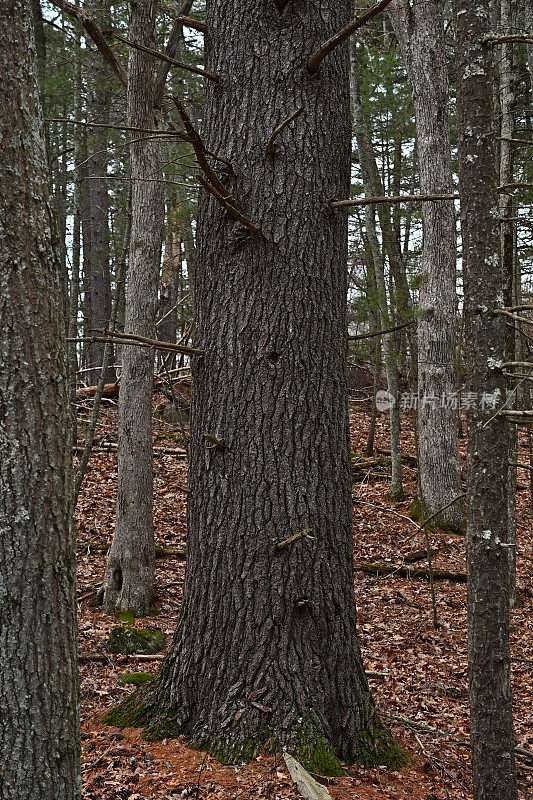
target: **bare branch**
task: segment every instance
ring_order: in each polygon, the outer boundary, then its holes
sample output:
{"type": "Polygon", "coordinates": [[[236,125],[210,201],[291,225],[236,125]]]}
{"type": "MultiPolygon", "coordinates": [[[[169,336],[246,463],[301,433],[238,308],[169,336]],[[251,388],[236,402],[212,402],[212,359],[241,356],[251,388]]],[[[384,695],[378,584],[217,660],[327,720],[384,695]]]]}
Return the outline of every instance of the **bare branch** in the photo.
{"type": "Polygon", "coordinates": [[[184,124],[187,134],[195,152],[198,163],[210,183],[222,197],[230,203],[234,203],[234,200],[209,164],[207,157],[207,151],[200,136],[194,127],[183,104],[176,98],[176,97],[172,97],[173,101],[176,106],[184,124]]]}
{"type": "Polygon", "coordinates": [[[52,4],[80,22],[104,58],[113,70],[121,82],[124,87],[127,87],[128,77],[126,70],[120,62],[95,21],[89,16],[85,10],[69,3],[64,0],[51,0],[52,4]]]}
{"type": "Polygon", "coordinates": [[[94,329],[105,336],[120,340],[126,342],[128,341],[137,344],[154,347],[159,349],[172,350],[185,354],[203,356],[204,350],[189,347],[168,342],[125,333],[119,333],[104,329],[94,329]]]}
{"type": "Polygon", "coordinates": [[[518,35],[513,35],[491,36],[485,38],[484,43],[492,44],[507,43],[533,43],[533,35],[527,34],[522,34],[518,35]]]}
{"type": "Polygon", "coordinates": [[[196,177],[201,184],[223,207],[234,219],[242,224],[249,229],[252,235],[256,235],[259,229],[252,221],[247,218],[231,203],[223,196],[205,179],[203,175],[199,174],[196,177]]]}
{"type": "Polygon", "coordinates": [[[205,34],[208,33],[208,26],[204,23],[200,21],[184,15],[178,17],[179,22],[184,26],[194,29],[205,34]]]}
{"type": "Polygon", "coordinates": [[[388,203],[392,204],[399,203],[419,201],[436,201],[455,200],[460,198],[459,194],[446,194],[444,195],[406,195],[400,196],[361,198],[362,199],[334,201],[330,202],[330,207],[333,209],[365,206],[377,203],[388,203]]]}
{"type": "Polygon", "coordinates": [[[267,146],[267,152],[270,156],[274,154],[274,149],[275,141],[278,135],[293,121],[302,113],[304,109],[301,105],[296,111],[277,127],[276,127],[269,140],[267,146]]]}
{"type": "Polygon", "coordinates": [[[171,65],[192,72],[215,82],[219,82],[219,77],[213,73],[203,69],[181,61],[172,58],[165,54],[153,49],[132,41],[114,31],[112,33],[114,38],[135,49],[137,49],[171,65]]]}
{"type": "Polygon", "coordinates": [[[312,535],[312,529],[306,529],[299,532],[284,540],[277,543],[276,548],[280,551],[289,548],[293,544],[303,538],[315,539],[312,535]]]}
{"type": "Polygon", "coordinates": [[[312,74],[316,72],[322,62],[335,48],[343,43],[357,30],[368,22],[389,4],[392,0],[381,0],[379,2],[354,20],[347,26],[333,37],[323,44],[310,58],[307,64],[308,71],[312,74]]]}
{"type": "Polygon", "coordinates": [[[415,324],[415,320],[407,322],[387,329],[377,331],[370,333],[358,335],[348,336],[348,340],[352,341],[364,339],[371,338],[384,335],[399,330],[404,329],[411,326],[415,324]]]}

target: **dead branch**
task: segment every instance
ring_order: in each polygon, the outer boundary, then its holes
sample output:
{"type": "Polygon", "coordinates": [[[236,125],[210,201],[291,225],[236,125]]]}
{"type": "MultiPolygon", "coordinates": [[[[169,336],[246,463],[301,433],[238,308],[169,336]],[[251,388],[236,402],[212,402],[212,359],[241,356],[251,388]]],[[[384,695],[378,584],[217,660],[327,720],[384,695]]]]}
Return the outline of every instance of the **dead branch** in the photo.
{"type": "Polygon", "coordinates": [[[488,44],[513,43],[533,43],[533,35],[527,34],[522,34],[518,35],[510,35],[494,36],[486,37],[483,41],[488,44]]]}
{"type": "Polygon", "coordinates": [[[235,206],[230,203],[205,179],[203,175],[199,174],[196,177],[201,184],[223,207],[234,219],[247,227],[253,235],[257,234],[258,230],[257,226],[243,215],[235,206]]]}
{"type": "Polygon", "coordinates": [[[99,27],[89,14],[83,9],[73,5],[65,0],[51,0],[52,4],[80,22],[104,58],[115,73],[124,87],[127,87],[128,77],[126,70],[117,58],[114,52],[108,43],[99,27]]]}
{"type": "Polygon", "coordinates": [[[350,23],[343,29],[323,44],[309,59],[307,65],[308,72],[311,74],[315,73],[324,59],[338,46],[345,42],[351,35],[368,22],[385,8],[392,0],[381,0],[377,4],[373,6],[350,23]]]}
{"type": "Polygon", "coordinates": [[[359,340],[381,336],[390,333],[409,327],[415,324],[416,320],[413,320],[408,322],[386,329],[365,334],[356,335],[352,335],[348,336],[348,340],[351,341],[359,340]]]}
{"type": "Polygon", "coordinates": [[[279,126],[275,128],[268,142],[267,147],[267,153],[273,156],[274,152],[275,141],[278,135],[293,121],[303,112],[304,108],[303,106],[300,106],[295,112],[282,122],[279,126]]]}
{"type": "Polygon", "coordinates": [[[207,152],[203,142],[200,136],[196,130],[183,104],[175,97],[172,98],[182,119],[185,129],[188,134],[196,156],[198,164],[204,173],[209,182],[224,199],[227,202],[233,205],[234,199],[220,180],[215,172],[211,167],[207,159],[207,152]]]}
{"type": "Polygon", "coordinates": [[[203,350],[186,346],[140,336],[134,334],[118,333],[105,329],[94,329],[98,332],[117,340],[153,347],[163,350],[170,350],[188,355],[204,356],[203,350]]]}
{"type": "Polygon", "coordinates": [[[208,27],[205,23],[198,20],[192,18],[188,16],[183,15],[178,17],[179,22],[184,26],[188,27],[203,33],[208,33],[208,27]]]}
{"type": "Polygon", "coordinates": [[[438,195],[410,195],[392,196],[388,197],[384,196],[379,197],[363,198],[352,200],[331,201],[329,206],[333,209],[365,206],[377,203],[388,203],[392,204],[399,203],[419,201],[439,201],[459,199],[459,194],[448,194],[438,195]]]}
{"type": "Polygon", "coordinates": [[[288,548],[301,539],[304,538],[314,539],[312,535],[312,529],[307,529],[301,531],[286,539],[282,541],[277,543],[276,548],[280,551],[288,548]]]}
{"type": "Polygon", "coordinates": [[[219,77],[213,73],[201,68],[175,59],[165,54],[153,49],[132,41],[112,30],[112,34],[114,38],[131,47],[154,57],[171,65],[199,75],[215,82],[219,82],[219,77]]]}

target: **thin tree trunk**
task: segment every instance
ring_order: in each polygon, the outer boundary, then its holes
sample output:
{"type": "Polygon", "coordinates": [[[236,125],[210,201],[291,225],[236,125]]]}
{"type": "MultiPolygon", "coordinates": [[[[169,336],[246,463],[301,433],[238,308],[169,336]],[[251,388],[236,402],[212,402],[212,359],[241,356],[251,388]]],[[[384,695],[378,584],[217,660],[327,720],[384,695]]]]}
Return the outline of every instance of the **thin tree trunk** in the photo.
{"type": "MultiPolygon", "coordinates": [[[[479,402],[468,410],[467,491],[468,648],[473,782],[475,800],[515,800],[517,793],[514,759],[514,740],[509,648],[508,473],[509,432],[507,420],[479,402]]],[[[494,65],[491,49],[483,43],[491,31],[489,7],[476,0],[455,0],[457,91],[457,123],[459,139],[459,168],[464,271],[466,372],[469,377],[469,391],[494,395],[498,407],[505,398],[506,380],[497,364],[505,358],[505,321],[492,310],[502,304],[505,279],[500,253],[497,154],[494,135],[493,81],[494,65]]]]}
{"type": "MultiPolygon", "coordinates": [[[[499,185],[509,184],[513,182],[514,168],[514,153],[512,139],[514,135],[514,71],[513,44],[505,42],[500,45],[498,62],[499,76],[500,140],[499,185]]],[[[501,193],[499,199],[500,209],[501,257],[505,280],[504,302],[509,307],[515,306],[519,301],[516,293],[515,224],[510,218],[514,216],[514,199],[511,194],[501,193]]],[[[516,502],[518,427],[511,426],[509,441],[508,535],[511,546],[508,550],[510,577],[509,596],[511,607],[516,603],[516,502]]],[[[517,345],[516,332],[514,326],[506,326],[506,361],[517,360],[517,345]]],[[[512,30],[511,0],[500,0],[500,21],[502,32],[507,33],[512,30]]],[[[508,404],[507,408],[517,408],[517,394],[508,404]]]]}
{"type": "MultiPolygon", "coordinates": [[[[123,350],[119,405],[118,434],[118,486],[116,528],[105,571],[103,603],[107,610],[133,611],[137,616],[145,616],[153,610],[153,586],[155,566],[154,531],[153,525],[152,406],[154,355],[152,349],[130,347],[123,350]]],[[[159,176],[161,168],[160,143],[156,140],[132,141],[130,148],[132,186],[132,222],[127,291],[125,332],[151,338],[155,336],[159,275],[164,222],[164,203],[162,183],[155,181],[141,181],[144,176],[159,176]]],[[[157,126],[154,104],[155,77],[154,58],[132,48],[129,63],[127,105],[128,127],[152,129],[157,126]]],[[[132,10],[129,38],[148,47],[155,48],[155,27],[156,5],[154,0],[139,0],[132,10]]]]}
{"type": "MultiPolygon", "coordinates": [[[[111,291],[109,225],[109,202],[107,174],[108,156],[107,143],[108,133],[105,128],[91,127],[87,137],[88,159],[84,191],[87,195],[90,248],[86,251],[84,235],[84,273],[89,317],[87,321],[88,335],[93,335],[94,329],[108,328],[111,311],[111,291]]],[[[103,63],[100,53],[90,50],[90,68],[86,76],[87,88],[87,121],[99,125],[108,123],[111,101],[111,87],[107,65],[103,63]]],[[[104,343],[94,342],[86,350],[86,366],[97,368],[92,372],[86,374],[89,385],[97,384],[103,359],[104,343]]],[[[112,27],[107,1],[91,10],[104,27],[112,27]]]]}
{"type": "MultiPolygon", "coordinates": [[[[457,435],[458,412],[453,400],[457,387],[455,364],[457,299],[456,290],[456,231],[454,201],[422,202],[423,239],[418,327],[418,434],[419,488],[422,516],[432,515],[439,509],[448,506],[437,518],[437,523],[456,530],[464,529],[464,511],[460,503],[449,504],[462,493],[457,435]]],[[[418,0],[413,5],[406,0],[396,0],[387,9],[399,43],[409,80],[415,113],[417,149],[421,194],[453,194],[453,186],[448,108],[449,99],[447,67],[444,40],[444,22],[441,0],[418,0]]]]}
{"type": "MultiPolygon", "coordinates": [[[[405,498],[402,482],[401,442],[400,437],[401,429],[397,362],[391,333],[383,337],[383,354],[387,384],[387,390],[390,397],[389,413],[391,444],[391,481],[390,498],[398,503],[405,498]]],[[[359,71],[355,46],[352,51],[352,93],[355,134],[365,194],[371,197],[374,188],[371,184],[372,165],[370,131],[363,113],[359,85],[359,71]]],[[[380,328],[387,329],[393,325],[388,303],[383,259],[375,227],[375,206],[364,206],[366,230],[372,256],[374,277],[376,289],[380,328]]]]}
{"type": "Polygon", "coordinates": [[[2,199],[0,250],[0,350],[2,357],[0,380],[0,794],[3,800],[73,800],[81,797],[75,567],[75,546],[72,519],[71,442],[64,329],[64,309],[60,281],[60,268],[48,184],[42,113],[37,84],[30,0],[0,0],[0,141],[5,144],[0,163],[0,195],[2,199]]]}
{"type": "Polygon", "coordinates": [[[304,67],[313,50],[349,21],[352,0],[285,5],[234,0],[223,4],[208,0],[206,22],[215,35],[206,40],[206,66],[221,76],[220,85],[207,87],[203,134],[207,148],[231,160],[234,172],[229,190],[260,230],[255,237],[235,223],[214,199],[203,193],[199,207],[195,340],[205,355],[193,358],[188,553],[182,612],[172,647],[155,681],[108,719],[151,724],[153,735],[167,736],[183,732],[224,761],[253,758],[263,746],[278,751],[284,745],[314,771],[339,773],[339,759],[369,763],[391,760],[398,754],[378,718],[365,675],[356,633],[346,374],[347,217],[329,210],[330,198],[348,196],[350,181],[350,136],[348,48],[338,48],[321,67],[320,75],[310,80],[304,67]],[[273,130],[302,104],[306,111],[278,138],[273,156],[265,150],[273,130]],[[276,546],[295,534],[301,535],[281,549],[276,546]]]}

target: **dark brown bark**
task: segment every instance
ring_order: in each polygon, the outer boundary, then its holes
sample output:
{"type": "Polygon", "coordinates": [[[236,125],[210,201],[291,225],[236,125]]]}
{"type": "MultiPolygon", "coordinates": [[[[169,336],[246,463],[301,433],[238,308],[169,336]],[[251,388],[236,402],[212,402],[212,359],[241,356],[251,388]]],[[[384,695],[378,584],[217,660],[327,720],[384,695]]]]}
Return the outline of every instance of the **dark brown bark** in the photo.
{"type": "Polygon", "coordinates": [[[30,0],[0,0],[0,139],[4,147],[0,164],[0,195],[2,199],[2,231],[0,242],[0,505],[0,794],[3,800],[75,800],[81,793],[76,629],[75,550],[72,522],[70,415],[67,388],[67,366],[64,342],[64,312],[57,241],[48,189],[42,114],[37,86],[30,0]]]}
{"type": "MultiPolygon", "coordinates": [[[[109,327],[111,311],[110,247],[109,240],[109,202],[107,174],[108,156],[108,134],[105,128],[91,127],[87,136],[87,160],[83,190],[87,199],[87,215],[85,220],[83,257],[84,285],[86,295],[86,309],[88,313],[86,323],[89,335],[96,329],[109,327]],[[86,236],[90,244],[86,248],[86,236]]],[[[100,54],[95,47],[90,52],[90,66],[86,73],[87,93],[87,121],[103,125],[109,121],[111,97],[111,85],[108,66],[104,63],[100,54]]],[[[104,343],[94,342],[86,350],[86,367],[101,367],[103,361],[104,343]]],[[[99,22],[110,28],[110,16],[108,6],[105,2],[99,9],[99,22]]],[[[86,373],[87,383],[92,384],[98,383],[100,370],[86,373]]]]}
{"type": "MultiPolygon", "coordinates": [[[[153,489],[151,401],[152,403],[154,357],[152,348],[128,346],[123,349],[118,422],[118,484],[116,528],[106,567],[104,579],[104,606],[109,610],[133,611],[139,617],[151,612],[153,604],[153,585],[155,564],[152,499],[153,489]]],[[[142,181],[143,176],[160,176],[160,143],[156,140],[134,140],[130,144],[132,188],[132,223],[126,304],[125,333],[154,338],[164,217],[163,184],[153,180],[142,181]]],[[[158,126],[154,109],[155,69],[154,58],[132,47],[129,60],[127,102],[128,127],[154,130],[158,126]]],[[[154,47],[156,4],[151,0],[139,0],[132,9],[130,38],[148,47],[154,47]]]]}
{"type": "MultiPolygon", "coordinates": [[[[203,134],[208,148],[228,158],[235,168],[228,187],[248,217],[261,228],[255,237],[239,227],[213,198],[203,193],[199,209],[195,341],[206,353],[194,358],[190,456],[187,563],[182,614],[170,653],[137,712],[137,720],[155,724],[154,733],[164,735],[181,731],[225,761],[252,757],[263,747],[277,749],[284,745],[318,772],[340,770],[339,759],[372,763],[399,756],[376,713],[364,671],[357,637],[354,586],[346,370],[347,221],[345,212],[331,212],[329,199],[348,195],[350,176],[350,136],[348,47],[336,48],[313,80],[305,69],[310,53],[350,20],[351,1],[289,3],[281,15],[276,3],[224,2],[207,2],[207,26],[213,32],[206,45],[206,66],[221,76],[220,85],[207,87],[203,134]],[[274,156],[265,151],[272,131],[302,104],[306,110],[278,140],[274,156]],[[312,529],[312,538],[302,537],[281,552],[275,545],[304,529],[312,529]]],[[[124,707],[109,718],[124,723],[129,713],[124,707]]]]}
{"type": "MultiPolygon", "coordinates": [[[[467,496],[468,648],[474,800],[514,800],[517,796],[514,762],[514,745],[509,642],[508,483],[508,455],[509,433],[507,419],[478,404],[468,411],[467,496]]],[[[459,168],[464,272],[466,368],[470,392],[494,394],[500,407],[505,399],[505,379],[498,365],[504,359],[505,337],[505,318],[492,312],[503,304],[504,272],[500,256],[499,211],[497,190],[497,155],[494,132],[493,84],[494,68],[491,48],[482,44],[491,27],[489,4],[474,0],[455,0],[459,168]]]]}

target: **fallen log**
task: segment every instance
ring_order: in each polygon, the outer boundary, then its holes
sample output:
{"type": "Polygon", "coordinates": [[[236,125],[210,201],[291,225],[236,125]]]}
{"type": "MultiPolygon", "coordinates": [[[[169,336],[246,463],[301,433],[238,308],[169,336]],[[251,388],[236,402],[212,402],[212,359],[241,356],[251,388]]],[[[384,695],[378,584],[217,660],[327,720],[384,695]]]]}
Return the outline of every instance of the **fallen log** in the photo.
{"type": "MultiPolygon", "coordinates": [[[[182,458],[186,458],[187,454],[185,450],[181,448],[174,448],[158,446],[153,446],[153,452],[155,453],[167,455],[173,455],[182,458]]],[[[117,452],[118,448],[118,444],[114,442],[102,442],[93,446],[92,450],[99,452],[117,452]]],[[[84,448],[82,445],[72,448],[77,452],[83,452],[84,448]]]]}
{"type": "MultiPolygon", "coordinates": [[[[403,561],[408,564],[415,563],[419,561],[426,560],[428,556],[428,552],[426,548],[408,553],[403,555],[403,561]]],[[[438,554],[438,549],[430,550],[431,557],[438,554]]]]}
{"type": "MultiPolygon", "coordinates": [[[[405,454],[401,454],[401,460],[407,464],[413,467],[417,467],[418,462],[416,457],[411,455],[405,454]]],[[[376,448],[376,453],[384,455],[391,457],[391,451],[383,448],[376,448]]]]}
{"type": "MultiPolygon", "coordinates": [[[[87,387],[82,387],[76,390],[76,398],[77,400],[93,398],[98,388],[97,386],[91,386],[87,387]]],[[[119,382],[110,384],[106,384],[103,389],[102,396],[104,398],[118,398],[119,392],[119,382]]]]}
{"type": "MultiPolygon", "coordinates": [[[[186,559],[186,549],[177,547],[167,547],[155,546],[155,554],[157,558],[174,557],[181,559],[186,559]]],[[[86,542],[81,541],[77,543],[77,548],[83,550],[89,554],[103,552],[107,553],[109,549],[110,545],[86,542]]]]}
{"type": "MultiPolygon", "coordinates": [[[[430,580],[431,576],[429,569],[408,566],[355,562],[354,567],[355,571],[371,574],[382,575],[395,575],[408,578],[420,577],[430,580]]],[[[467,579],[466,573],[455,573],[450,571],[444,570],[433,569],[433,579],[446,580],[457,583],[466,583],[467,579]]]]}

